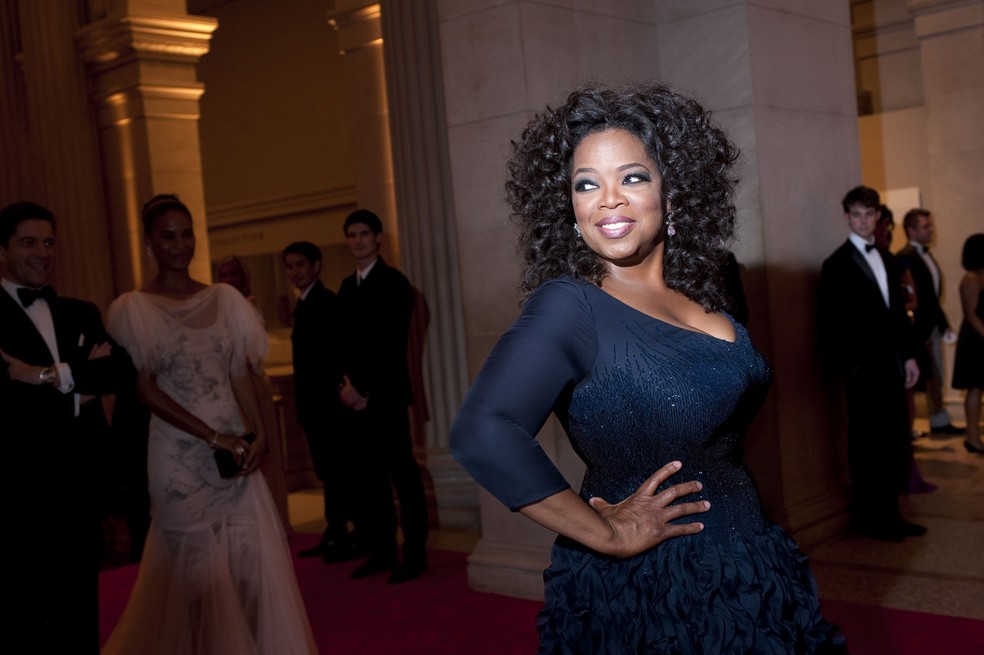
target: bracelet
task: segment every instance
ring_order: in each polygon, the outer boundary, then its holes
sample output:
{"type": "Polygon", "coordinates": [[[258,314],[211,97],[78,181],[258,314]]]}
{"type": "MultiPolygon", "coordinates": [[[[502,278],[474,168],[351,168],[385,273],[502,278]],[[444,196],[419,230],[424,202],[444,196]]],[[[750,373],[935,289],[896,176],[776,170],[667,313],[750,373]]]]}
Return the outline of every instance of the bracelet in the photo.
{"type": "Polygon", "coordinates": [[[50,366],[42,368],[39,374],[39,379],[42,384],[52,384],[55,380],[55,372],[54,367],[50,366]]]}
{"type": "Polygon", "coordinates": [[[217,431],[213,431],[212,435],[205,439],[206,442],[211,449],[216,450],[218,447],[218,442],[219,434],[217,431]]]}

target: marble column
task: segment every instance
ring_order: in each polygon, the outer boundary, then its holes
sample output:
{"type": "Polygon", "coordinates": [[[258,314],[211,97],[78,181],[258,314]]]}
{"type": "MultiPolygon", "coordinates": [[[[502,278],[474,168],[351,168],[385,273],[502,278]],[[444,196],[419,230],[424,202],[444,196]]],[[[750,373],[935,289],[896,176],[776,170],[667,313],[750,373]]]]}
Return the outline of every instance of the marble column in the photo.
{"type": "Polygon", "coordinates": [[[198,127],[200,97],[205,90],[196,77],[196,63],[208,50],[209,41],[218,21],[186,15],[183,0],[114,0],[104,15],[78,31],[78,44],[89,71],[107,183],[106,206],[110,220],[117,293],[147,284],[154,274],[153,265],[145,253],[139,216],[142,203],[157,193],[176,193],[191,211],[198,240],[191,275],[204,282],[211,281],[198,127]]]}
{"type": "MultiPolygon", "coordinates": [[[[961,314],[957,283],[962,272],[959,266],[964,239],[971,234],[983,231],[984,186],[981,182],[984,169],[984,2],[960,0],[911,0],[907,5],[913,15],[920,54],[926,122],[926,138],[930,186],[924,197],[925,206],[932,210],[937,224],[937,241],[934,245],[938,261],[951,263],[944,272],[944,298],[946,311],[955,329],[961,314]]],[[[957,403],[963,394],[955,394],[957,403]]]]}
{"type": "MultiPolygon", "coordinates": [[[[518,268],[502,190],[509,140],[517,137],[533,113],[558,102],[576,85],[593,79],[614,85],[624,81],[663,80],[710,108],[742,150],[738,204],[741,225],[735,250],[745,269],[753,338],[773,364],[773,391],[748,440],[748,457],[770,513],[806,545],[838,531],[846,521],[845,477],[841,465],[844,432],[835,392],[818,361],[815,290],[820,263],[846,236],[838,199],[861,179],[848,3],[801,3],[781,10],[755,2],[695,3],[661,0],[650,3],[616,0],[586,7],[515,1],[486,5],[450,0],[440,3],[439,19],[456,222],[459,233],[469,372],[475,374],[492,344],[516,314],[518,268]]],[[[509,513],[485,493],[481,494],[482,538],[468,563],[472,587],[529,597],[542,594],[541,574],[552,537],[523,518],[509,513]]],[[[540,443],[575,487],[579,484],[579,465],[556,421],[549,421],[539,436],[540,443]]]]}
{"type": "MultiPolygon", "coordinates": [[[[16,3],[19,22],[20,57],[23,79],[22,94],[4,98],[3,105],[15,108],[14,119],[26,132],[16,136],[12,146],[21,150],[3,165],[27,167],[17,183],[20,192],[14,200],[33,200],[51,209],[58,219],[58,263],[54,282],[60,293],[91,299],[104,308],[114,295],[109,236],[104,210],[103,181],[100,169],[99,147],[82,64],[76,50],[75,34],[80,24],[80,14],[75,4],[54,0],[26,0],[16,3]]],[[[11,3],[5,3],[5,34],[14,26],[9,24],[11,3]]],[[[5,92],[15,82],[4,82],[5,92]]]]}
{"type": "Polygon", "coordinates": [[[663,1],[659,36],[662,76],[699,98],[723,125],[742,151],[737,202],[739,228],[734,251],[744,267],[744,281],[750,305],[750,333],[771,364],[773,379],[771,392],[746,441],[746,459],[755,474],[766,510],[806,547],[842,529],[847,519],[844,477],[846,429],[838,387],[819,360],[816,307],[816,286],[821,263],[847,236],[839,201],[847,191],[861,182],[850,15],[848,3],[816,3],[780,10],[745,1],[702,14],[696,6],[663,1]]]}
{"type": "Polygon", "coordinates": [[[371,210],[381,218],[386,236],[383,242],[382,253],[389,263],[398,267],[402,266],[394,188],[386,82],[379,4],[360,0],[338,0],[329,15],[329,24],[337,31],[340,53],[344,58],[344,69],[347,96],[349,101],[356,175],[356,198],[358,207],[371,210]]]}
{"type": "Polygon", "coordinates": [[[440,526],[478,530],[478,496],[476,484],[454,461],[448,450],[450,427],[463,396],[467,379],[457,240],[450,187],[446,182],[452,178],[447,149],[447,134],[434,0],[389,0],[383,4],[382,20],[397,207],[405,271],[427,298],[431,316],[425,351],[425,387],[431,416],[426,428],[427,467],[434,487],[440,526]]]}
{"type": "Polygon", "coordinates": [[[22,62],[20,27],[16,2],[0,3],[0,94],[0,159],[3,163],[0,173],[0,202],[8,203],[19,200],[40,198],[30,162],[32,158],[30,145],[26,101],[25,79],[22,62]]]}

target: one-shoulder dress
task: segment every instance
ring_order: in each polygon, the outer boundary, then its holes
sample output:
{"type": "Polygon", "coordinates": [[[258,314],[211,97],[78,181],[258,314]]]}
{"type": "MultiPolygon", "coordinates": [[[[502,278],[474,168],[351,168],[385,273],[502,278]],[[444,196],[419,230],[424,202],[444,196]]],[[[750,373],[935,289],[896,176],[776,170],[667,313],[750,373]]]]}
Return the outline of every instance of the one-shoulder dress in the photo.
{"type": "Polygon", "coordinates": [[[545,606],[539,615],[540,654],[794,654],[847,652],[841,632],[821,616],[816,586],[805,556],[788,536],[765,515],[740,449],[743,435],[766,395],[770,372],[744,329],[736,323],[734,343],[669,324],[629,307],[592,284],[561,277],[543,284],[526,302],[522,314],[494,348],[464,402],[452,431],[452,453],[478,481],[513,511],[566,489],[568,484],[534,439],[553,410],[587,467],[580,494],[585,500],[597,495],[615,504],[633,493],[656,469],[676,459],[685,466],[663,486],[693,479],[703,482],[703,490],[686,500],[709,499],[711,510],[680,520],[704,522],[702,533],[670,539],[639,555],[622,559],[602,555],[562,536],[556,540],[545,576],[545,606]]]}
{"type": "MultiPolygon", "coordinates": [[[[139,574],[127,606],[102,654],[172,655],[195,652],[211,655],[309,655],[317,652],[277,511],[264,479],[258,472],[229,479],[220,478],[212,451],[204,441],[153,415],[149,429],[148,470],[152,520],[142,557],[139,574]]],[[[160,389],[215,430],[228,434],[244,434],[245,424],[231,385],[232,376],[244,373],[249,365],[259,366],[267,350],[267,337],[257,310],[236,290],[227,284],[216,284],[180,301],[139,291],[122,294],[109,308],[107,325],[111,334],[126,347],[139,371],[154,373],[160,389]]]]}

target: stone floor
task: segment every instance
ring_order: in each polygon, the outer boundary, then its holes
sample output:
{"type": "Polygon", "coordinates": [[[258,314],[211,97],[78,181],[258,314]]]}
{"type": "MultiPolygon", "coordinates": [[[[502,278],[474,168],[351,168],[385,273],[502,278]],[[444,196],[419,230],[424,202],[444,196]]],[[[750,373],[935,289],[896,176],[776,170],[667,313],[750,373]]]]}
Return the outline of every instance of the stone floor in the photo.
{"type": "Polygon", "coordinates": [[[851,534],[841,535],[816,547],[809,553],[822,597],[945,615],[984,619],[984,456],[966,452],[962,437],[938,438],[927,437],[914,441],[916,461],[924,479],[939,487],[931,493],[910,495],[906,500],[903,510],[906,518],[929,528],[926,535],[899,543],[880,542],[851,534]]]}

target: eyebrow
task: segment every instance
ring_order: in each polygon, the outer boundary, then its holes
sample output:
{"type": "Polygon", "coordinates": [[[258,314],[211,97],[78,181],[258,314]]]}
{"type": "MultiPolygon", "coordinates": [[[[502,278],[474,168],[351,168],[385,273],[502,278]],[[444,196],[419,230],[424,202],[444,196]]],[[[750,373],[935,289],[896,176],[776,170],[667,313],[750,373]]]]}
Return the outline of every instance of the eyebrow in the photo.
{"type": "MultiPolygon", "coordinates": [[[[651,172],[648,166],[640,162],[630,162],[617,167],[616,171],[621,172],[632,168],[639,167],[644,168],[647,172],[651,172]]],[[[590,167],[581,167],[573,171],[573,175],[584,173],[598,173],[597,169],[590,167]]]]}

